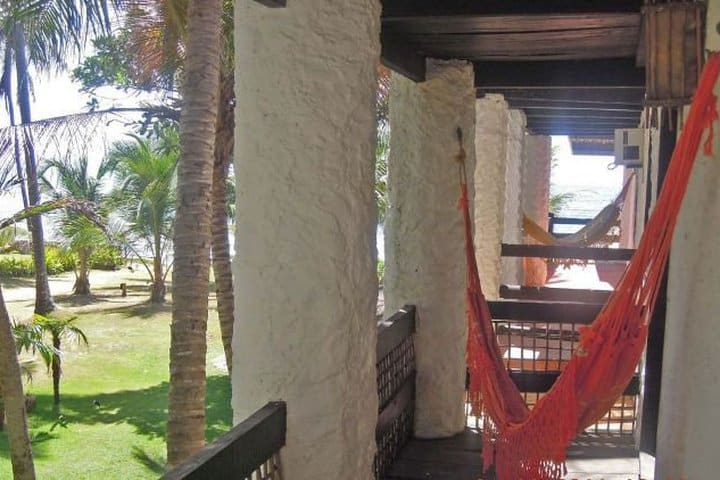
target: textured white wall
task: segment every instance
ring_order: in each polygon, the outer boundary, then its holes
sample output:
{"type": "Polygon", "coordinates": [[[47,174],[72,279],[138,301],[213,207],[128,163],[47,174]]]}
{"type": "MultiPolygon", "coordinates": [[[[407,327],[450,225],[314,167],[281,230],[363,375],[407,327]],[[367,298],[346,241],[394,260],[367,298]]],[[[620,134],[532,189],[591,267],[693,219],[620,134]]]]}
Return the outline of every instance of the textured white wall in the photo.
{"type": "MultiPolygon", "coordinates": [[[[720,253],[717,240],[720,236],[720,140],[716,133],[713,155],[698,158],[683,205],[672,246],[669,273],[668,295],[655,479],[673,478],[702,479],[717,478],[717,434],[720,429],[720,414],[717,409],[720,396],[720,368],[718,314],[720,310],[720,296],[717,289],[720,284],[720,253]]],[[[715,122],[714,132],[720,131],[720,122],[715,122]]],[[[720,83],[716,88],[716,93],[720,93],[720,83]]]]}
{"type": "Polygon", "coordinates": [[[462,217],[457,208],[459,193],[458,166],[454,158],[459,148],[455,133],[457,126],[464,130],[464,145],[468,155],[468,171],[473,172],[474,148],[474,107],[473,68],[465,62],[437,62],[428,62],[427,82],[417,84],[397,75],[393,76],[390,101],[391,141],[388,182],[390,206],[385,223],[385,243],[386,261],[385,286],[386,316],[390,315],[405,303],[415,304],[418,308],[416,347],[418,374],[417,378],[416,435],[423,437],[442,437],[457,433],[464,428],[463,399],[464,395],[466,330],[465,313],[465,261],[462,217]]]}
{"type": "Polygon", "coordinates": [[[287,9],[267,9],[252,0],[237,0],[235,25],[237,120],[235,158],[237,193],[235,277],[236,312],[232,401],[235,422],[240,421],[270,400],[285,400],[288,405],[287,445],[280,454],[286,480],[371,479],[377,407],[375,359],[376,339],[375,305],[376,301],[374,171],[376,70],[380,51],[380,3],[376,0],[315,0],[289,1],[287,9]]]}
{"type": "MultiPolygon", "coordinates": [[[[547,136],[535,135],[526,135],[523,153],[522,170],[522,193],[521,212],[543,227],[547,229],[548,223],[550,184],[552,157],[551,137],[547,136]]],[[[547,273],[547,266],[544,259],[536,258],[528,258],[525,262],[525,269],[524,284],[535,286],[544,286],[547,273]]],[[[522,243],[535,243],[532,239],[526,236],[522,243]]]]}
{"type": "MultiPolygon", "coordinates": [[[[524,113],[520,110],[512,109],[508,113],[505,181],[506,185],[505,192],[505,214],[503,236],[503,243],[518,244],[523,243],[522,226],[522,162],[526,121],[524,113]]],[[[522,258],[509,257],[502,260],[502,272],[501,277],[502,283],[516,285],[522,283],[522,258]]]]}
{"type": "Polygon", "coordinates": [[[476,101],[476,134],[475,138],[476,166],[474,176],[475,185],[474,214],[476,255],[483,289],[487,298],[491,300],[498,298],[501,275],[501,263],[500,250],[504,229],[508,124],[509,113],[507,104],[501,95],[488,95],[476,101]]]}

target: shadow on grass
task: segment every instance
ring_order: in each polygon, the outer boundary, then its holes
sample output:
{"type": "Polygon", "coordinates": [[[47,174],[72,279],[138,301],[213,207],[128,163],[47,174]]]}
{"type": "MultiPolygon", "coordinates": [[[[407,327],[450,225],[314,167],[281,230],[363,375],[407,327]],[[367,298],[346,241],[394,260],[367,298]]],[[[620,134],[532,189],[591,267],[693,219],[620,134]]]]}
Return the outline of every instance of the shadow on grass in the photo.
{"type": "Polygon", "coordinates": [[[34,288],[35,284],[35,280],[34,277],[10,277],[0,276],[0,283],[4,289],[15,288],[34,288]]]}
{"type": "MultiPolygon", "coordinates": [[[[134,426],[136,434],[150,438],[166,438],[168,382],[163,382],[157,385],[137,390],[128,390],[96,395],[82,395],[62,394],[59,412],[53,405],[52,395],[37,395],[37,409],[29,416],[33,426],[33,455],[39,459],[45,455],[45,445],[62,437],[62,428],[58,428],[59,417],[64,425],[80,424],[91,425],[103,424],[108,425],[125,423],[134,426]]],[[[229,379],[226,375],[214,375],[207,377],[206,419],[206,437],[209,442],[231,429],[232,413],[230,405],[231,391],[229,379]]],[[[164,460],[151,457],[138,447],[133,447],[133,458],[153,472],[162,473],[164,460]]],[[[9,458],[7,436],[4,432],[0,432],[0,458],[9,458]]]]}

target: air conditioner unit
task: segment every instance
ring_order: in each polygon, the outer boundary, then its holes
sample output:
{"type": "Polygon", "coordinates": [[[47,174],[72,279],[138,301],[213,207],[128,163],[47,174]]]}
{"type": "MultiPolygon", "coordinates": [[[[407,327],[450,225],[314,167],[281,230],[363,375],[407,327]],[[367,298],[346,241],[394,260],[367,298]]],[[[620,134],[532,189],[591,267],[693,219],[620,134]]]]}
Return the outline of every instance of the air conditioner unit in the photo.
{"type": "Polygon", "coordinates": [[[644,149],[645,129],[637,128],[631,129],[615,129],[615,165],[622,166],[629,168],[642,168],[643,164],[644,149]]]}

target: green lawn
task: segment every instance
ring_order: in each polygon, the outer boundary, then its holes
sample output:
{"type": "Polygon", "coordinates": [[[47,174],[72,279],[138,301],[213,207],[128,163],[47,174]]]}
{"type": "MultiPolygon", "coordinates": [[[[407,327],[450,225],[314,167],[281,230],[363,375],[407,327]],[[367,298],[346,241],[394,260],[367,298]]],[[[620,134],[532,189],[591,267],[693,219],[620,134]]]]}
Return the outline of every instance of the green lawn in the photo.
{"type": "MultiPolygon", "coordinates": [[[[170,307],[123,307],[80,315],[76,324],[86,332],[90,347],[72,346],[64,356],[60,410],[53,409],[51,382],[43,367],[39,367],[27,391],[37,396],[37,409],[29,416],[38,479],[64,480],[97,479],[108,480],[157,478],[162,471],[165,455],[165,437],[167,409],[170,307]]],[[[230,428],[231,419],[229,379],[218,366],[224,362],[216,314],[211,310],[208,341],[208,373],[207,436],[210,441],[230,428]]],[[[12,478],[6,435],[0,431],[0,479],[12,478]]]]}

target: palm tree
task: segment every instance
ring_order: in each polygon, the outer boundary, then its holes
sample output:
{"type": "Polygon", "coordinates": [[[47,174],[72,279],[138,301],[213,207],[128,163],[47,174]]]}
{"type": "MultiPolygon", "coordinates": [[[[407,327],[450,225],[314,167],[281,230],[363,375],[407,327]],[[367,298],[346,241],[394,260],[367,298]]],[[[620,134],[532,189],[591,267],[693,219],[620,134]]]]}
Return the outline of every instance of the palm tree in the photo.
{"type": "Polygon", "coordinates": [[[206,336],[208,309],[209,261],[211,234],[210,222],[214,147],[221,62],[221,28],[222,0],[189,0],[187,14],[188,22],[181,119],[181,154],[178,170],[178,206],[174,238],[173,305],[171,330],[169,408],[167,439],[168,463],[172,466],[182,462],[204,445],[205,437],[206,336]]]}
{"type": "Polygon", "coordinates": [[[35,480],[35,474],[27,422],[25,398],[23,389],[21,369],[16,352],[17,350],[9,315],[0,288],[0,389],[7,418],[7,428],[10,447],[10,454],[13,472],[15,480],[35,480]]]}
{"type": "MultiPolygon", "coordinates": [[[[65,60],[72,51],[80,53],[89,34],[106,33],[110,31],[110,8],[120,4],[122,0],[2,0],[0,4],[0,48],[4,53],[3,71],[0,77],[0,96],[8,97],[7,106],[14,125],[15,118],[11,97],[12,93],[11,71],[13,67],[13,56],[16,79],[15,91],[20,112],[20,119],[23,126],[31,123],[30,89],[31,83],[29,65],[33,65],[35,71],[40,72],[65,68],[65,60]]],[[[41,217],[37,216],[28,219],[28,227],[32,234],[36,281],[35,313],[46,314],[55,309],[49,287],[44,250],[44,237],[41,217]]],[[[23,144],[25,160],[25,176],[27,183],[27,207],[40,203],[40,193],[37,171],[37,162],[33,140],[29,129],[24,129],[21,141],[18,137],[15,148],[18,176],[22,178],[19,141],[23,144]]]]}
{"type": "MultiPolygon", "coordinates": [[[[106,39],[99,45],[102,52],[75,71],[77,76],[90,91],[98,85],[104,85],[116,78],[122,78],[122,87],[139,90],[156,89],[175,92],[175,80],[183,68],[185,45],[187,34],[187,0],[128,0],[129,7],[124,28],[117,38],[106,39]]],[[[213,174],[212,217],[212,267],[214,272],[218,315],[227,366],[231,370],[232,340],[234,321],[234,296],[231,266],[228,224],[228,210],[226,206],[228,173],[234,145],[234,127],[233,0],[223,0],[222,30],[223,34],[223,52],[217,124],[215,136],[215,158],[213,174]]]]}
{"type": "Polygon", "coordinates": [[[60,403],[60,387],[62,352],[62,341],[68,342],[89,344],[83,331],[74,324],[76,317],[65,319],[52,318],[36,315],[29,328],[35,328],[40,332],[49,334],[51,338],[53,350],[41,355],[47,366],[52,373],[54,404],[57,405],[60,403]]]}
{"type": "MultiPolygon", "coordinates": [[[[98,205],[105,199],[102,190],[104,177],[108,174],[108,161],[102,161],[95,176],[89,174],[87,157],[82,157],[75,161],[69,160],[51,160],[44,165],[41,175],[41,180],[44,188],[53,199],[70,198],[88,201],[98,205]]],[[[82,214],[71,211],[64,211],[60,216],[58,223],[58,229],[68,248],[78,255],[75,271],[76,279],[72,292],[77,295],[90,295],[89,268],[89,259],[95,249],[107,243],[105,234],[99,226],[82,214]]]]}
{"type": "Polygon", "coordinates": [[[169,267],[164,262],[171,242],[175,212],[175,199],[176,171],[179,153],[178,134],[176,128],[166,128],[156,142],[136,136],[132,136],[132,141],[115,144],[109,155],[109,167],[113,172],[118,186],[111,195],[110,204],[115,207],[127,226],[124,230],[122,236],[126,243],[136,254],[147,270],[152,282],[151,302],[164,303],[166,289],[165,280],[169,267]],[[152,253],[152,269],[144,259],[146,250],[152,253]]]}

